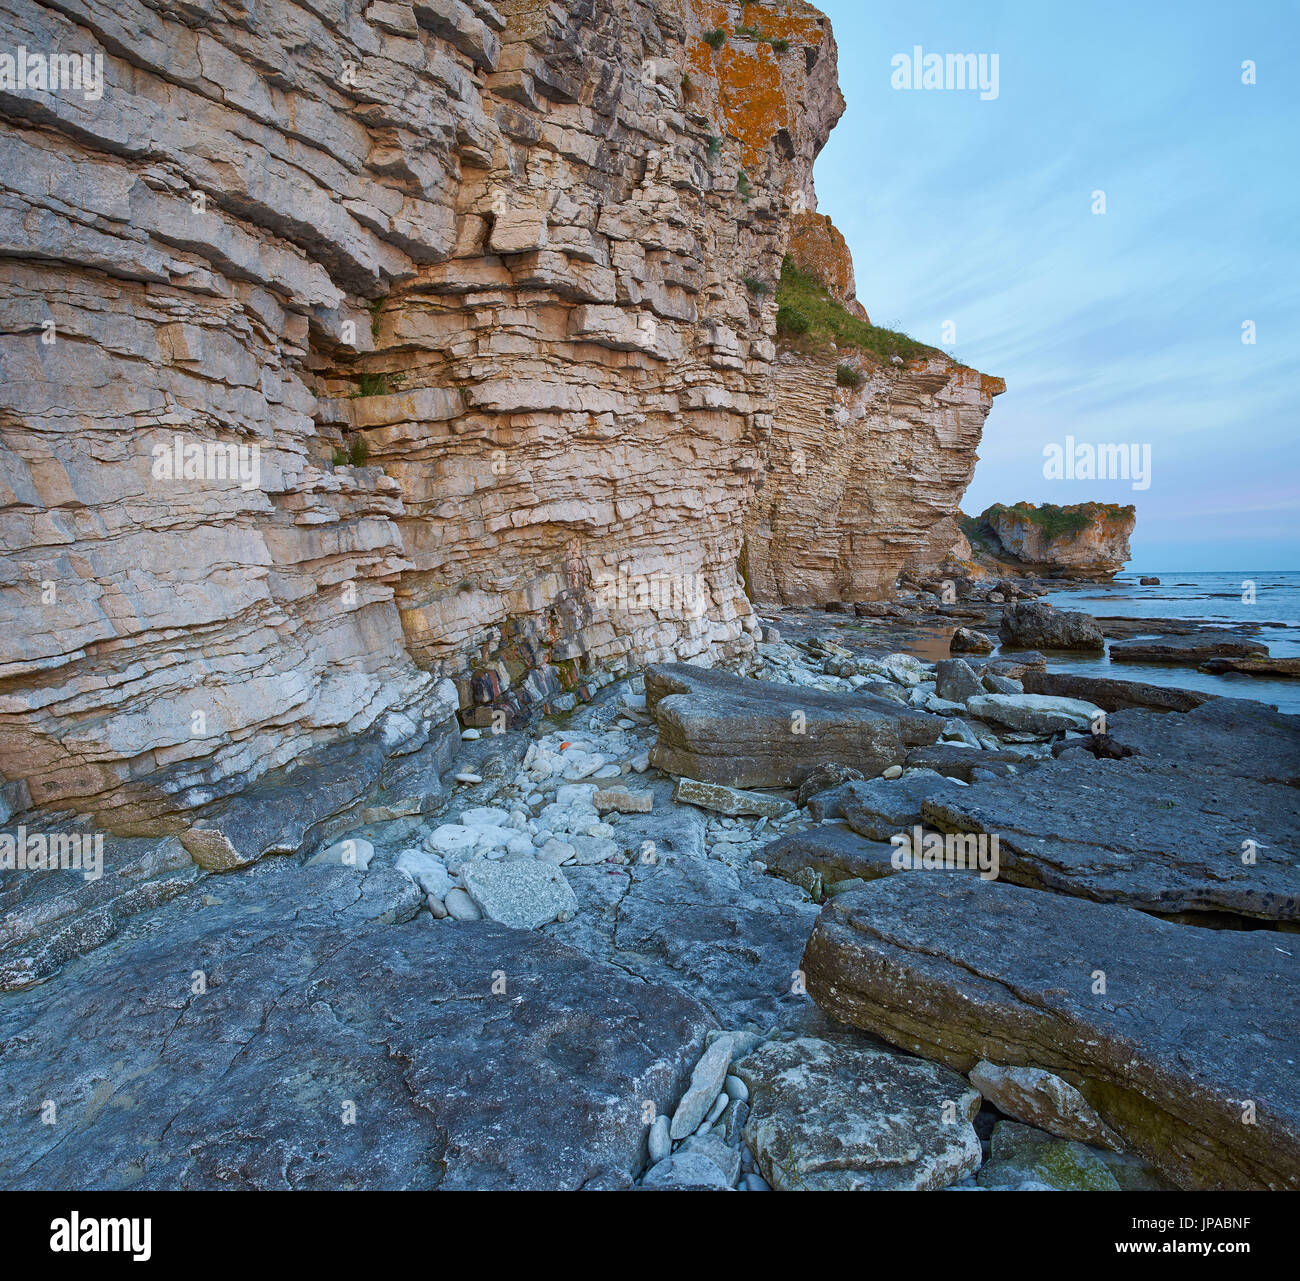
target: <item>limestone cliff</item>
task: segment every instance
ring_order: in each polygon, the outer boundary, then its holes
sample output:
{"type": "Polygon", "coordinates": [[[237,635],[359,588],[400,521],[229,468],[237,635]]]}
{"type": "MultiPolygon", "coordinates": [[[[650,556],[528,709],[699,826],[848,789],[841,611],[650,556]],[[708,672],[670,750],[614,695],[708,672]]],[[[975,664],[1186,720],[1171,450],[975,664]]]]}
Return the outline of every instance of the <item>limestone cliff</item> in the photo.
{"type": "Polygon", "coordinates": [[[782,277],[780,351],[774,370],[776,414],[764,468],[747,517],[744,569],[753,600],[795,606],[890,597],[900,572],[932,558],[935,545],[951,546],[957,531],[953,519],[977,461],[976,450],[993,398],[1006,389],[1003,381],[961,366],[939,351],[871,325],[856,297],[852,261],[843,238],[824,216],[806,214],[798,219],[782,277]]]}
{"type": "MultiPolygon", "coordinates": [[[[1129,541],[1136,519],[1134,506],[1091,502],[1065,506],[1019,503],[1009,507],[996,503],[974,518],[962,518],[967,553],[976,565],[997,572],[1044,574],[1109,581],[1130,559],[1129,541]]],[[[952,554],[961,559],[963,549],[959,547],[952,554]]]]}
{"type": "Polygon", "coordinates": [[[811,164],[842,109],[829,24],[799,0],[747,5],[637,0],[429,0],[256,7],[73,3],[9,5],[0,20],[3,48],[101,59],[101,87],[0,85],[0,530],[5,556],[0,584],[0,764],[6,809],[37,804],[93,813],[110,831],[186,831],[203,808],[326,745],[370,735],[385,752],[412,750],[444,730],[453,712],[482,722],[489,707],[561,706],[623,666],[655,659],[744,654],[756,628],[737,570],[742,516],[772,423],[775,298],[753,283],[777,278],[793,210],[813,207],[811,164]]]}

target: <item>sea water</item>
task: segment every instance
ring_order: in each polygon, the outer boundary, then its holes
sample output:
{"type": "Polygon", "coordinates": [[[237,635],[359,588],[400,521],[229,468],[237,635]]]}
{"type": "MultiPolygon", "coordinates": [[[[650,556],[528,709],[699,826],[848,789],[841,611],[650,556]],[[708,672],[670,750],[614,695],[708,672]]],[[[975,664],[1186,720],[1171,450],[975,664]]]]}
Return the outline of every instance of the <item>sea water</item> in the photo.
{"type": "MultiPolygon", "coordinates": [[[[1267,646],[1273,657],[1300,657],[1300,572],[1251,573],[1147,571],[1142,576],[1160,578],[1159,586],[1140,586],[1138,573],[1119,574],[1111,584],[1088,583],[1039,598],[1060,609],[1077,610],[1099,617],[1205,620],[1231,631],[1246,623],[1260,624],[1260,630],[1248,635],[1267,646]]],[[[1218,676],[1198,671],[1195,667],[1169,664],[1112,663],[1108,657],[1053,651],[1049,656],[1049,671],[1112,677],[1262,701],[1289,713],[1300,713],[1300,679],[1267,678],[1233,674],[1218,676]]],[[[1161,635],[1158,624],[1146,635],[1161,635]]]]}

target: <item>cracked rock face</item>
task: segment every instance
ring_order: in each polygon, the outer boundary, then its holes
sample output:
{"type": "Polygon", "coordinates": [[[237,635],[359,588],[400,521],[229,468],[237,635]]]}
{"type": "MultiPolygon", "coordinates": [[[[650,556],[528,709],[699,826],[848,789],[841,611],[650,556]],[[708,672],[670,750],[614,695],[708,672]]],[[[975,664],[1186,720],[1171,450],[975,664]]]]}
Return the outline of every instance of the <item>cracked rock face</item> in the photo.
{"type": "Polygon", "coordinates": [[[629,977],[552,940],[489,922],[460,926],[417,915],[421,892],[400,872],[265,865],[203,884],[170,904],[162,916],[140,918],[111,945],[69,966],[59,983],[9,995],[0,1010],[0,1049],[7,1065],[0,1087],[0,1181],[6,1187],[154,1188],[564,1188],[628,1186],[646,1160],[645,1100],[670,1110],[684,1087],[713,1020],[684,993],[629,977]],[[56,1107],[56,1124],[41,1124],[46,1099],[56,1107]]]}
{"type": "Polygon", "coordinates": [[[743,656],[757,629],[738,572],[742,516],[775,403],[771,369],[775,301],[749,292],[744,273],[776,279],[795,201],[812,208],[812,163],[843,108],[829,23],[806,3],[775,5],[764,19],[783,45],[738,38],[714,52],[702,39],[719,6],[622,0],[540,6],[522,1],[314,6],[286,1],[239,20],[128,1],[69,14],[53,3],[12,7],[0,21],[5,46],[103,53],[103,96],[0,91],[0,241],[9,260],[0,289],[0,518],[8,559],[0,585],[0,624],[10,638],[0,670],[0,770],[9,809],[51,805],[94,814],[107,830],[137,835],[176,832],[191,811],[327,744],[373,729],[392,745],[416,746],[454,711],[523,710],[581,694],[600,669],[671,658],[743,656]]]}
{"type": "Polygon", "coordinates": [[[1218,913],[1273,922],[1300,922],[1300,874],[1293,852],[1300,847],[1300,813],[1294,788],[1185,767],[1155,764],[1138,757],[1110,761],[1074,751],[1064,759],[1045,764],[1017,778],[988,780],[960,789],[929,794],[920,807],[925,821],[942,831],[996,834],[1001,877],[1015,883],[1164,914],[1218,913]]]}

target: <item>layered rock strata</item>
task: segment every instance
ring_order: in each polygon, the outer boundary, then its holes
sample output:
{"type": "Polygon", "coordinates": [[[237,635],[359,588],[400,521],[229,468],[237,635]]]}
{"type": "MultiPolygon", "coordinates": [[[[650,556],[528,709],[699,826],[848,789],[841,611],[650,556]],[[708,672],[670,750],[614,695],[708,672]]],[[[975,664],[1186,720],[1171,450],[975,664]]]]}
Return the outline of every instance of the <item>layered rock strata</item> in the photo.
{"type": "Polygon", "coordinates": [[[746,581],[753,600],[767,604],[820,605],[836,601],[882,600],[891,595],[901,570],[933,560],[931,545],[952,543],[954,514],[977,464],[976,450],[993,398],[1005,389],[1004,381],[958,365],[940,354],[899,365],[873,363],[840,351],[808,352],[783,352],[775,363],[776,417],[764,471],[746,523],[746,581]],[[859,386],[840,386],[838,369],[846,361],[859,368],[859,386]]]}
{"type": "MultiPolygon", "coordinates": [[[[389,753],[433,744],[455,714],[486,723],[491,708],[561,707],[618,668],[655,659],[743,656],[756,628],[737,570],[742,512],[772,418],[773,303],[742,283],[746,271],[776,277],[793,208],[812,207],[811,164],[842,108],[830,26],[812,7],[597,0],[585,5],[442,0],[319,8],[288,2],[239,19],[128,2],[117,6],[28,4],[0,19],[4,46],[101,58],[100,89],[0,87],[0,462],[0,621],[9,640],[0,669],[0,772],[6,812],[41,806],[92,813],[112,832],[184,835],[196,810],[344,739],[367,733],[389,753]],[[766,39],[735,31],[759,10],[766,39]],[[719,50],[701,38],[716,27],[731,33],[719,50]]],[[[201,843],[214,866],[248,857],[222,833],[201,843]]]]}

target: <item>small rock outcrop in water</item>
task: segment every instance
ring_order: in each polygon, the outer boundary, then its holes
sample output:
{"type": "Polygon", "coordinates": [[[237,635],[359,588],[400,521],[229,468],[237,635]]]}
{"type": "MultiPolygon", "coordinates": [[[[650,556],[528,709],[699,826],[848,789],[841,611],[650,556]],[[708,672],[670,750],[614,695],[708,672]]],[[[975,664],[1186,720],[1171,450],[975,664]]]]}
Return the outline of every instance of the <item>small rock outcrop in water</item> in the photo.
{"type": "Polygon", "coordinates": [[[1023,502],[1010,506],[995,504],[976,517],[961,517],[960,525],[975,565],[992,572],[1028,573],[1107,581],[1123,568],[1130,556],[1128,541],[1137,520],[1134,506],[1089,502],[1064,506],[1045,504],[1037,506],[1023,502]]]}

